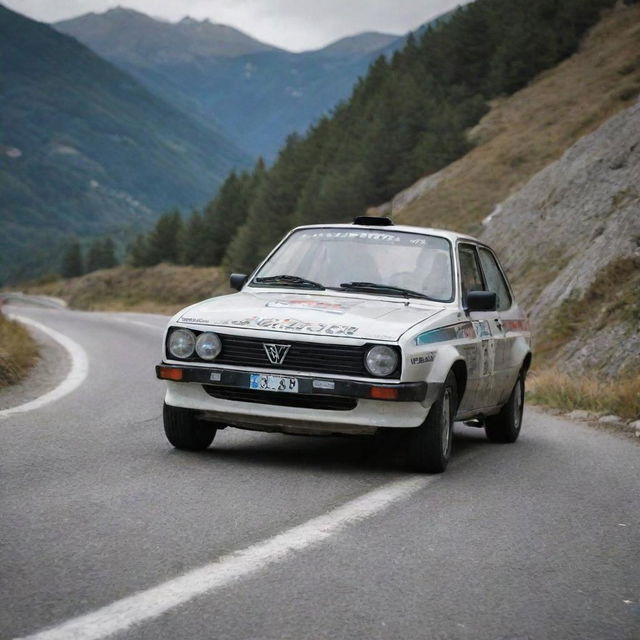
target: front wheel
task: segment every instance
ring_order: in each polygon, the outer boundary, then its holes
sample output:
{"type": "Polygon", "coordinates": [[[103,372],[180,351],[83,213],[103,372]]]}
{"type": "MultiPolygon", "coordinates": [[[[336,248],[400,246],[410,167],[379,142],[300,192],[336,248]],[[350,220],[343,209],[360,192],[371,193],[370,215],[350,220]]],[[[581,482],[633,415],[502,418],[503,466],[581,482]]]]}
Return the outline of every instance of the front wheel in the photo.
{"type": "Polygon", "coordinates": [[[416,472],[439,473],[445,471],[451,456],[453,435],[453,424],[457,406],[457,387],[455,375],[450,371],[445,381],[441,394],[437,401],[433,404],[425,421],[421,426],[409,430],[408,439],[410,465],[416,472]]]}
{"type": "Polygon", "coordinates": [[[524,402],[524,375],[520,373],[509,398],[507,402],[502,408],[499,414],[492,416],[486,418],[486,422],[485,431],[488,439],[493,442],[502,443],[512,443],[516,441],[519,435],[521,430],[524,402]]]}
{"type": "Polygon", "coordinates": [[[175,448],[192,451],[201,451],[207,449],[213,441],[217,431],[215,424],[197,419],[195,410],[170,406],[165,403],[163,409],[163,418],[165,434],[168,440],[175,448]]]}

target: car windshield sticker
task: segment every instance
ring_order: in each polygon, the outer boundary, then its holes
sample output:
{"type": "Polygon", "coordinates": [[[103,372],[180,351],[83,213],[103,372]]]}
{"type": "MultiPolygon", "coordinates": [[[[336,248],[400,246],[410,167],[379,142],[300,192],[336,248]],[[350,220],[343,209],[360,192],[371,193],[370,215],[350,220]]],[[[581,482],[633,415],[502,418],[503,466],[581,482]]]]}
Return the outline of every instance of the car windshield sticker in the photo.
{"type": "Polygon", "coordinates": [[[401,246],[417,246],[421,247],[434,246],[441,248],[446,241],[442,238],[435,236],[421,235],[403,232],[392,233],[388,232],[369,231],[335,230],[319,229],[299,232],[298,237],[308,240],[327,239],[337,241],[345,240],[347,241],[362,240],[372,243],[401,246]]]}
{"type": "Polygon", "coordinates": [[[282,308],[305,309],[338,315],[342,315],[352,307],[362,303],[359,301],[348,301],[337,303],[333,303],[310,299],[301,299],[281,299],[269,301],[265,306],[272,308],[282,308]]]}
{"type": "Polygon", "coordinates": [[[317,334],[352,336],[358,332],[359,328],[354,326],[301,321],[294,318],[263,318],[258,316],[254,316],[246,319],[216,321],[215,325],[249,328],[260,328],[280,331],[303,332],[317,334]]]}

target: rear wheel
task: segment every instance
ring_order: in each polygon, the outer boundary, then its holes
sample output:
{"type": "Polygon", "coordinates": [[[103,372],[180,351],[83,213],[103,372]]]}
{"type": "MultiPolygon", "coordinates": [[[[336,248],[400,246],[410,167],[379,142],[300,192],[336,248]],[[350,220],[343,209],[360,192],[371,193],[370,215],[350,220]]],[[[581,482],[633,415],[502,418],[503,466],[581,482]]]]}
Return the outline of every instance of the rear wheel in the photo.
{"type": "Polygon", "coordinates": [[[485,432],[489,440],[493,442],[504,443],[512,443],[516,441],[521,430],[524,401],[524,375],[520,373],[509,398],[507,402],[502,408],[499,414],[492,416],[486,418],[485,432]]]}
{"type": "Polygon", "coordinates": [[[207,449],[214,439],[217,429],[215,424],[198,419],[194,410],[176,407],[164,404],[163,411],[163,418],[165,434],[168,440],[175,448],[193,451],[201,451],[207,449]]]}
{"type": "Polygon", "coordinates": [[[457,407],[457,387],[455,375],[450,371],[445,381],[439,399],[433,404],[425,421],[421,426],[410,430],[408,437],[409,457],[411,468],[418,472],[435,473],[440,473],[445,470],[451,457],[453,434],[453,422],[457,407]]]}

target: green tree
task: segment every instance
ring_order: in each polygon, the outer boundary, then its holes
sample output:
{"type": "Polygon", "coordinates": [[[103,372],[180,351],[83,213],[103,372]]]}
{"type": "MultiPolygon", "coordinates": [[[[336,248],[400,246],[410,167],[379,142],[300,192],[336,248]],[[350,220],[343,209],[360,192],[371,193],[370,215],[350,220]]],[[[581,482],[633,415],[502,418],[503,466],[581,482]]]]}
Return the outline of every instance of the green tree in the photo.
{"type": "Polygon", "coordinates": [[[180,263],[183,252],[184,228],[182,217],[179,211],[175,210],[164,214],[158,219],[154,228],[146,238],[147,246],[146,266],[150,266],[165,262],[176,264],[180,263]]]}
{"type": "Polygon", "coordinates": [[[79,240],[73,238],[69,243],[62,257],[61,270],[62,276],[66,278],[73,278],[83,275],[84,271],[83,259],[81,247],[79,240]]]}
{"type": "Polygon", "coordinates": [[[127,254],[127,262],[133,267],[139,268],[144,267],[151,266],[147,236],[141,233],[137,235],[129,247],[127,254]]]}
{"type": "Polygon", "coordinates": [[[115,255],[115,244],[111,237],[93,240],[89,248],[87,259],[87,264],[86,271],[90,272],[102,269],[107,269],[115,267],[117,263],[115,255]]]}
{"type": "Polygon", "coordinates": [[[186,265],[203,266],[208,264],[207,259],[207,241],[205,233],[203,217],[198,211],[194,211],[186,222],[184,229],[180,262],[186,265]]]}

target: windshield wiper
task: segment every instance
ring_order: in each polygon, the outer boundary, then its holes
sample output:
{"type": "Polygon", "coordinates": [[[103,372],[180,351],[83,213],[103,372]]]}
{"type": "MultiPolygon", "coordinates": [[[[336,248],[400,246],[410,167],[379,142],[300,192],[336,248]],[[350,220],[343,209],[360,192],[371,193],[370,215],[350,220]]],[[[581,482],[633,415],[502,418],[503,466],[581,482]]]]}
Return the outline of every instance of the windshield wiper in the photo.
{"type": "Polygon", "coordinates": [[[279,275],[268,277],[255,278],[253,282],[261,284],[272,284],[276,286],[293,286],[307,288],[311,288],[321,290],[325,290],[325,287],[321,284],[298,276],[285,274],[283,275],[279,275]]]}
{"type": "Polygon", "coordinates": [[[412,290],[394,286],[367,282],[348,282],[340,284],[340,288],[347,290],[370,292],[385,292],[391,295],[401,295],[407,298],[411,297],[425,299],[433,301],[438,301],[426,295],[412,290]]]}

